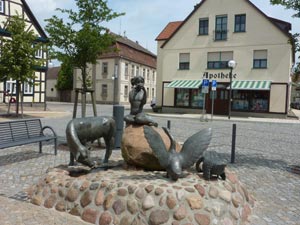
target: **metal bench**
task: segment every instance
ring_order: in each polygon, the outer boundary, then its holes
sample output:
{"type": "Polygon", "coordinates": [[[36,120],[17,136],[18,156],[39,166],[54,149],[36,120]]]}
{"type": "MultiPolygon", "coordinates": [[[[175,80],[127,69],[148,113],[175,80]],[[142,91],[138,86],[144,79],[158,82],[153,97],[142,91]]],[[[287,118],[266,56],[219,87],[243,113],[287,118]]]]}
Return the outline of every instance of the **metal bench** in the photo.
{"type": "Polygon", "coordinates": [[[40,119],[29,119],[27,120],[20,120],[12,121],[0,122],[0,149],[16,146],[24,145],[39,142],[39,152],[42,153],[42,142],[45,141],[54,140],[54,150],[55,156],[57,153],[57,136],[53,129],[49,126],[42,126],[40,119]],[[47,135],[44,133],[45,129],[49,129],[52,133],[51,135],[47,135]]]}

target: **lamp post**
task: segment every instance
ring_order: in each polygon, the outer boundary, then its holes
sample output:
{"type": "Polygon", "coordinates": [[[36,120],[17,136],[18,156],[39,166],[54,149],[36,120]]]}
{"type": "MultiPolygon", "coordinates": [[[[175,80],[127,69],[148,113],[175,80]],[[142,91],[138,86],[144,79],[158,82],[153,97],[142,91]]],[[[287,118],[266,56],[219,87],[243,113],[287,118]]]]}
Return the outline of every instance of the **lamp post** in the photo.
{"type": "Polygon", "coordinates": [[[236,62],[234,60],[230,60],[228,63],[228,67],[230,68],[230,73],[229,75],[230,79],[230,83],[229,98],[228,113],[228,119],[230,119],[231,113],[232,97],[232,72],[236,65],[236,62]]]}

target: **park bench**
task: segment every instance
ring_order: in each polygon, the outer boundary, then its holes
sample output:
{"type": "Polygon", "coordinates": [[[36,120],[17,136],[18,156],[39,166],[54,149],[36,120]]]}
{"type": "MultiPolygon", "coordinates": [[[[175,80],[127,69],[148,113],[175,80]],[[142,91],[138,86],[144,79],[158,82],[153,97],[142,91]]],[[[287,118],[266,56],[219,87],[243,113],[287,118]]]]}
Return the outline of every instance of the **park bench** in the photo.
{"type": "Polygon", "coordinates": [[[40,119],[29,119],[27,120],[18,120],[12,121],[0,122],[0,149],[16,146],[24,145],[39,142],[39,152],[42,153],[42,142],[45,141],[54,140],[54,150],[55,156],[57,153],[57,136],[53,129],[49,126],[42,126],[40,119]],[[43,132],[47,129],[49,129],[51,133],[48,135],[43,132]]]}

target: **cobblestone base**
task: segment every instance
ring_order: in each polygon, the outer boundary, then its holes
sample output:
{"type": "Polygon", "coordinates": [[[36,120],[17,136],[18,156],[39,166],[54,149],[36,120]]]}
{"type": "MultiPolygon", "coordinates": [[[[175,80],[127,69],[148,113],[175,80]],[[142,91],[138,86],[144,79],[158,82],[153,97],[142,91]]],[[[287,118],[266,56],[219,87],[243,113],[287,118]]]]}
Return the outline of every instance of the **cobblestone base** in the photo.
{"type": "Polygon", "coordinates": [[[195,173],[194,171],[186,172],[186,177],[174,182],[167,178],[165,172],[146,172],[142,170],[126,170],[121,167],[117,167],[106,171],[93,171],[87,174],[80,175],[80,171],[73,168],[62,167],[49,170],[45,176],[35,185],[29,190],[29,195],[33,204],[68,213],[72,215],[81,217],[85,221],[93,224],[108,225],[129,225],[133,224],[146,225],[148,224],[153,225],[165,224],[172,225],[188,224],[193,225],[203,225],[216,224],[237,225],[246,223],[254,205],[254,199],[239,181],[234,173],[226,169],[227,181],[217,180],[205,181],[201,174],[195,173]],[[76,177],[69,176],[71,173],[76,177]]]}

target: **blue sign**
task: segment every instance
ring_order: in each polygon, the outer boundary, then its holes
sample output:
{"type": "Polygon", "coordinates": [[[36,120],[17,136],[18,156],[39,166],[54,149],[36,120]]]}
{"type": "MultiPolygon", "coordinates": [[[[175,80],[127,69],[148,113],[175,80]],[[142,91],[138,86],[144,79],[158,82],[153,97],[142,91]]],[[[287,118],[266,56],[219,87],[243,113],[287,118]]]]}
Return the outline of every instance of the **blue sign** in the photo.
{"type": "Polygon", "coordinates": [[[216,80],[212,80],[212,91],[216,91],[217,85],[217,81],[216,80]]]}
{"type": "Polygon", "coordinates": [[[203,79],[202,84],[203,87],[208,87],[209,85],[209,79],[203,79]]]}
{"type": "Polygon", "coordinates": [[[201,92],[205,94],[208,93],[209,93],[209,80],[207,79],[203,79],[202,84],[202,91],[201,92]]]}

